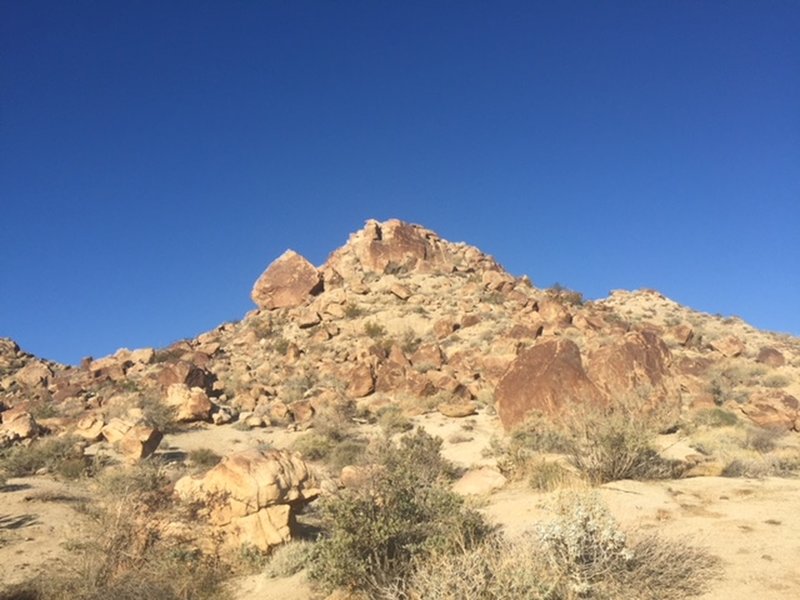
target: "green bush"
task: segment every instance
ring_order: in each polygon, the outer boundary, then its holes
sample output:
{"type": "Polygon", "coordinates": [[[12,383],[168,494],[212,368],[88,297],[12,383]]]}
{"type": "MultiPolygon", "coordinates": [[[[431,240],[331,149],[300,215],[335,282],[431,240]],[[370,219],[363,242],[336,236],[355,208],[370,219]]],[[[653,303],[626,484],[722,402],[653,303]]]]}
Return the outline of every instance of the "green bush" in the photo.
{"type": "Polygon", "coordinates": [[[458,547],[471,547],[490,533],[481,515],[464,507],[462,499],[450,491],[446,484],[451,468],[439,454],[442,441],[418,430],[401,439],[397,445],[385,440],[371,451],[375,467],[370,481],[357,489],[345,490],[325,503],[323,507],[323,517],[326,533],[312,549],[309,570],[309,577],[328,590],[339,587],[375,591],[386,585],[399,585],[411,573],[413,558],[440,552],[448,552],[458,547]]]}

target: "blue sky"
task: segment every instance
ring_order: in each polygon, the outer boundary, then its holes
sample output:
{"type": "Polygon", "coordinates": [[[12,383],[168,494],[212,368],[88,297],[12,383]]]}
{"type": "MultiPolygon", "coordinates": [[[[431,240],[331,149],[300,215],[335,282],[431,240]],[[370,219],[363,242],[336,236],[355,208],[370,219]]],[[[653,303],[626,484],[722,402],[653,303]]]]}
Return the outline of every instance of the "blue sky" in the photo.
{"type": "Polygon", "coordinates": [[[466,241],[493,255],[514,274],[527,274],[542,288],[558,281],[596,299],[617,288],[652,287],[696,309],[741,317],[761,328],[800,334],[800,7],[797,1],[465,2],[188,2],[0,1],[0,336],[13,336],[26,350],[67,363],[123,347],[162,346],[246,314],[252,282],[289,246],[319,264],[368,218],[400,218],[424,224],[452,241],[466,241]]]}

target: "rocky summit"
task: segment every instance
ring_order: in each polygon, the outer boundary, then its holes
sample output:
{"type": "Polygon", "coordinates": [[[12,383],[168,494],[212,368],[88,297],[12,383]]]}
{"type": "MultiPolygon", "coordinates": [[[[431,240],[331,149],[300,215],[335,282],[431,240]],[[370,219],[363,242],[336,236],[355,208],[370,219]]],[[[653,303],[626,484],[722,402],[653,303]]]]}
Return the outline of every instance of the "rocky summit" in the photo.
{"type": "MultiPolygon", "coordinates": [[[[628,419],[644,422],[658,414],[661,458],[682,461],[682,475],[723,475],[750,462],[697,436],[711,426],[732,427],[730,436],[754,447],[771,436],[790,449],[800,430],[800,339],[757,330],[741,320],[696,312],[652,290],[614,291],[607,298],[589,302],[568,288],[537,288],[528,277],[509,274],[494,258],[467,244],[448,242],[429,229],[397,220],[369,221],[318,267],[291,249],[270,263],[254,284],[251,296],[256,307],[241,319],[161,349],[120,350],[108,357],[84,359],[79,366],[63,365],[27,354],[13,340],[0,339],[0,440],[8,477],[34,476],[61,482],[63,461],[37,463],[26,472],[8,458],[55,440],[69,440],[62,457],[70,457],[79,476],[99,481],[102,469],[131,469],[159,458],[167,467],[166,492],[175,504],[192,505],[199,511],[188,521],[173,514],[156,519],[159,535],[203,552],[215,552],[211,540],[222,540],[220,548],[252,548],[264,553],[295,538],[298,516],[320,499],[380,478],[383,467],[358,461],[353,451],[374,437],[397,436],[413,425],[448,434],[442,452],[460,467],[465,479],[453,488],[494,498],[515,481],[509,461],[516,441],[554,427],[570,438],[577,414],[612,415],[624,412],[628,419]],[[210,470],[188,471],[200,450],[224,459],[210,470]]],[[[584,463],[564,463],[569,474],[584,463]]],[[[6,548],[24,551],[13,538],[6,548]]]]}

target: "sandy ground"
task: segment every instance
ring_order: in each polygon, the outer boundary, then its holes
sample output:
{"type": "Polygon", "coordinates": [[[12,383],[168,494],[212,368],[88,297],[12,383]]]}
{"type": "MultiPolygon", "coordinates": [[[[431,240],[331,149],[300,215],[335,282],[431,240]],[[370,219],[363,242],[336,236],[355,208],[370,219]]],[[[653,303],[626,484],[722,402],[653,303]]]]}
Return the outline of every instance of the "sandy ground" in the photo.
{"type": "Polygon", "coordinates": [[[5,487],[0,489],[0,584],[11,585],[37,576],[42,565],[52,560],[62,558],[66,555],[65,542],[75,538],[81,530],[85,517],[75,509],[76,504],[84,500],[80,486],[64,484],[45,477],[11,478],[5,487]]]}

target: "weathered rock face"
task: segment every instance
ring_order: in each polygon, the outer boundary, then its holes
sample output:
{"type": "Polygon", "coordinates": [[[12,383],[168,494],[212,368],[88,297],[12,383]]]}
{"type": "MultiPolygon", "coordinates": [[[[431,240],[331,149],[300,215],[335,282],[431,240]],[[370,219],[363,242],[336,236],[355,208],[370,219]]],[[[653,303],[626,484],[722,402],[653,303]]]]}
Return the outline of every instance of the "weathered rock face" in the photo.
{"type": "Polygon", "coordinates": [[[130,428],[118,442],[118,449],[128,462],[134,463],[149,456],[154,453],[163,437],[163,433],[152,427],[139,424],[130,428]]]}
{"type": "Polygon", "coordinates": [[[189,476],[180,479],[175,486],[175,493],[184,500],[200,501],[206,504],[211,523],[229,535],[232,544],[241,546],[246,544],[264,550],[290,540],[293,515],[293,507],[309,502],[317,496],[319,492],[316,481],[305,462],[297,454],[273,450],[262,452],[255,448],[230,455],[201,478],[189,476]]]}
{"type": "Polygon", "coordinates": [[[740,339],[735,336],[728,336],[728,337],[713,341],[710,345],[712,349],[716,350],[726,357],[736,357],[741,355],[745,349],[745,345],[740,339]]]}
{"type": "Polygon", "coordinates": [[[289,308],[299,306],[311,295],[321,290],[321,277],[316,268],[303,257],[294,251],[288,250],[272,263],[268,267],[255,283],[251,295],[252,301],[261,308],[269,310],[281,308],[289,308]]]}
{"type": "Polygon", "coordinates": [[[621,398],[635,391],[646,392],[655,399],[663,400],[668,397],[676,401],[680,398],[676,390],[669,380],[672,359],[670,351],[660,337],[649,331],[628,332],[619,339],[591,354],[587,362],[587,373],[590,379],[612,400],[621,398]]]}
{"type": "Polygon", "coordinates": [[[770,429],[796,431],[800,431],[800,400],[784,392],[775,390],[775,391],[762,392],[751,397],[749,402],[740,406],[740,410],[750,419],[759,426],[770,429]]]}
{"type": "Polygon", "coordinates": [[[50,368],[43,363],[36,361],[28,364],[16,373],[16,378],[18,382],[24,385],[32,387],[41,385],[45,385],[53,374],[50,368]]]}
{"type": "Polygon", "coordinates": [[[781,352],[774,348],[768,347],[762,347],[759,352],[756,359],[757,362],[773,367],[779,367],[785,365],[785,358],[781,352]]]}
{"type": "Polygon", "coordinates": [[[209,420],[213,406],[207,395],[203,389],[196,387],[189,387],[182,383],[176,383],[169,386],[165,400],[167,405],[175,408],[176,412],[175,417],[177,421],[187,422],[198,421],[205,421],[209,420]]]}
{"type": "Polygon", "coordinates": [[[575,342],[561,338],[535,345],[521,352],[511,364],[496,388],[495,399],[499,416],[505,429],[509,430],[523,423],[527,416],[535,412],[555,415],[569,405],[578,404],[600,404],[605,401],[600,391],[590,380],[584,370],[579,349],[575,342]]]}
{"type": "Polygon", "coordinates": [[[189,362],[181,360],[174,364],[168,365],[161,370],[157,377],[158,382],[164,390],[168,390],[173,384],[183,384],[189,387],[196,387],[205,390],[211,389],[215,378],[212,373],[189,362]]]}
{"type": "Polygon", "coordinates": [[[22,407],[18,407],[1,412],[0,416],[2,419],[2,425],[0,425],[0,447],[13,442],[30,438],[38,434],[39,428],[33,416],[22,407]]]}
{"type": "Polygon", "coordinates": [[[349,373],[347,392],[354,398],[359,398],[367,396],[373,393],[375,389],[375,378],[371,367],[365,363],[354,367],[349,373]]]}

